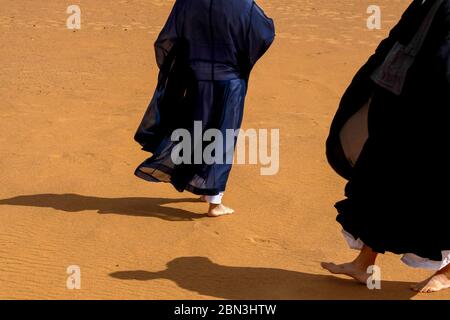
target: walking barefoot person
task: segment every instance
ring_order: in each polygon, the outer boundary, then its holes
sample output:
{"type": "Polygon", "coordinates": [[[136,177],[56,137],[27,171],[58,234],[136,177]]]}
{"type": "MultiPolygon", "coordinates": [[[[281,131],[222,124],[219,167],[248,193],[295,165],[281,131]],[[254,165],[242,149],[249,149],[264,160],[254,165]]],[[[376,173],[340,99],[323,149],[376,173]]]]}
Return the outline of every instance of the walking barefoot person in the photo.
{"type": "MultiPolygon", "coordinates": [[[[253,0],[177,0],[169,17],[155,44],[156,58],[160,71],[157,89],[140,125],[134,139],[141,144],[144,150],[154,154],[136,169],[135,175],[150,182],[169,182],[180,192],[187,190],[202,197],[201,199],[209,203],[208,215],[215,217],[233,213],[233,210],[223,205],[222,200],[232,165],[229,160],[235,148],[225,143],[215,150],[215,159],[222,160],[211,163],[197,157],[194,153],[199,149],[202,156],[205,149],[205,143],[195,138],[196,126],[199,122],[202,133],[210,129],[218,130],[225,138],[228,129],[238,130],[241,126],[244,104],[250,72],[260,57],[267,51],[274,39],[274,24],[253,0]],[[177,147],[181,142],[175,141],[171,135],[181,129],[193,136],[190,148],[186,148],[180,153],[177,147]],[[179,162],[179,157],[187,161],[179,162]]],[[[223,142],[213,141],[216,147],[223,142]]]]}
{"type": "Polygon", "coordinates": [[[409,266],[434,270],[435,274],[428,279],[416,285],[413,289],[420,292],[432,292],[450,288],[450,216],[448,208],[448,189],[445,184],[450,172],[448,145],[450,134],[448,127],[450,100],[450,0],[416,0],[409,7],[398,24],[380,45],[375,53],[357,74],[344,95],[333,123],[327,143],[327,155],[331,165],[338,173],[349,181],[346,188],[346,199],[336,204],[339,214],[336,220],[342,225],[344,235],[351,248],[361,250],[359,256],[352,262],[340,265],[323,263],[323,267],[335,274],[346,274],[365,284],[368,277],[367,268],[374,264],[379,253],[391,252],[404,255],[402,259],[409,266]]]}

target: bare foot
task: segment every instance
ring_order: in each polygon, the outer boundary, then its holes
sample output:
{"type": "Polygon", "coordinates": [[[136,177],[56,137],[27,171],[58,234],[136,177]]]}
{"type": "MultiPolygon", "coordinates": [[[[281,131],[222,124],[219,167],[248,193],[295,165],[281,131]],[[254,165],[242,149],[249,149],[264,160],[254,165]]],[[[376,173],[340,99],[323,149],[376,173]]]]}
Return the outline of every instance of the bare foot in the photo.
{"type": "Polygon", "coordinates": [[[207,202],[206,197],[205,195],[202,196],[198,199],[203,202],[207,202]]]}
{"type": "Polygon", "coordinates": [[[446,289],[450,289],[450,266],[444,270],[439,271],[434,275],[428,279],[413,286],[412,289],[417,292],[424,293],[428,293],[437,292],[446,289]]]}
{"type": "Polygon", "coordinates": [[[226,215],[230,215],[234,213],[234,210],[225,206],[221,204],[218,205],[214,204],[210,204],[210,206],[208,214],[209,217],[218,217],[226,215]]]}
{"type": "Polygon", "coordinates": [[[349,276],[363,284],[366,285],[368,280],[370,276],[367,272],[367,268],[363,268],[362,266],[358,266],[355,262],[338,265],[331,263],[326,263],[324,262],[320,264],[323,268],[334,274],[340,274],[349,276]]]}

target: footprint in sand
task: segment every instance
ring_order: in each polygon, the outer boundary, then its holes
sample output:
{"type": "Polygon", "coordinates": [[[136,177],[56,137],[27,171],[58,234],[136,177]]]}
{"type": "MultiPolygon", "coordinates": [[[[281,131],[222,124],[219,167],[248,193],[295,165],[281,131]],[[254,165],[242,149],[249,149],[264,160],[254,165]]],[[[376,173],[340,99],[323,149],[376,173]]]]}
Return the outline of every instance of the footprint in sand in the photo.
{"type": "Polygon", "coordinates": [[[257,236],[250,236],[245,239],[254,244],[258,246],[263,246],[267,248],[278,249],[286,249],[278,240],[274,239],[265,238],[257,236]]]}

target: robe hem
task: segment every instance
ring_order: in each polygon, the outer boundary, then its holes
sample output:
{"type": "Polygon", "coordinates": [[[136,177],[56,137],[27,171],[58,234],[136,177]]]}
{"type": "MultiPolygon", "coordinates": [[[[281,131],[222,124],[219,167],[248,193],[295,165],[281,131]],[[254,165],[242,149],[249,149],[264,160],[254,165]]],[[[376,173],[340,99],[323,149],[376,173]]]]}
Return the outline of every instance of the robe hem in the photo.
{"type": "MultiPolygon", "coordinates": [[[[146,173],[140,170],[141,167],[138,167],[135,171],[135,176],[149,182],[156,183],[170,183],[178,192],[182,192],[187,191],[193,194],[203,196],[216,196],[220,194],[224,190],[220,191],[218,189],[201,189],[188,184],[188,185],[182,188],[174,184],[172,180],[160,180],[148,173],[146,173]]],[[[162,172],[170,177],[170,175],[163,171],[153,168],[155,172],[157,171],[162,172]]]]}

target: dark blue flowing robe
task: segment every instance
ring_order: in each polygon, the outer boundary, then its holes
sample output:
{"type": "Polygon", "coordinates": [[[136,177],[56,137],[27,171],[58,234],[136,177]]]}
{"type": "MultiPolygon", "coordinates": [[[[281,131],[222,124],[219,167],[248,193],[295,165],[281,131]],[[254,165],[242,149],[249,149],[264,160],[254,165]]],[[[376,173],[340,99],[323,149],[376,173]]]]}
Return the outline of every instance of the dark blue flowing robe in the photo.
{"type": "Polygon", "coordinates": [[[448,149],[450,138],[449,123],[450,93],[450,1],[446,0],[439,8],[422,48],[408,72],[403,90],[399,96],[377,85],[370,79],[376,68],[381,65],[396,42],[408,44],[436,0],[427,0],[423,5],[421,0],[416,0],[409,7],[398,24],[380,45],[375,53],[356,75],[343,97],[339,109],[333,122],[327,144],[327,154],[331,165],[339,174],[349,180],[346,190],[346,199],[336,204],[339,214],[337,219],[346,231],[376,251],[382,253],[388,251],[400,254],[410,253],[435,261],[442,261],[442,251],[450,250],[450,220],[447,183],[450,172],[450,161],[448,149]],[[339,138],[343,125],[371,98],[368,117],[368,138],[355,165],[351,165],[345,158],[339,138]]]}
{"type": "Polygon", "coordinates": [[[185,190],[201,195],[215,195],[225,190],[232,164],[226,163],[222,164],[216,163],[175,164],[170,154],[177,143],[171,140],[171,134],[177,129],[187,129],[193,134],[194,121],[202,121],[203,131],[210,129],[219,129],[225,138],[227,129],[239,129],[242,123],[244,104],[250,72],[257,61],[269,48],[275,37],[274,24],[254,1],[248,0],[177,0],[169,17],[155,44],[156,58],[160,71],[157,88],[153,98],[135,135],[135,140],[147,151],[154,154],[136,169],[135,175],[151,182],[170,182],[180,192],[185,190]]]}

